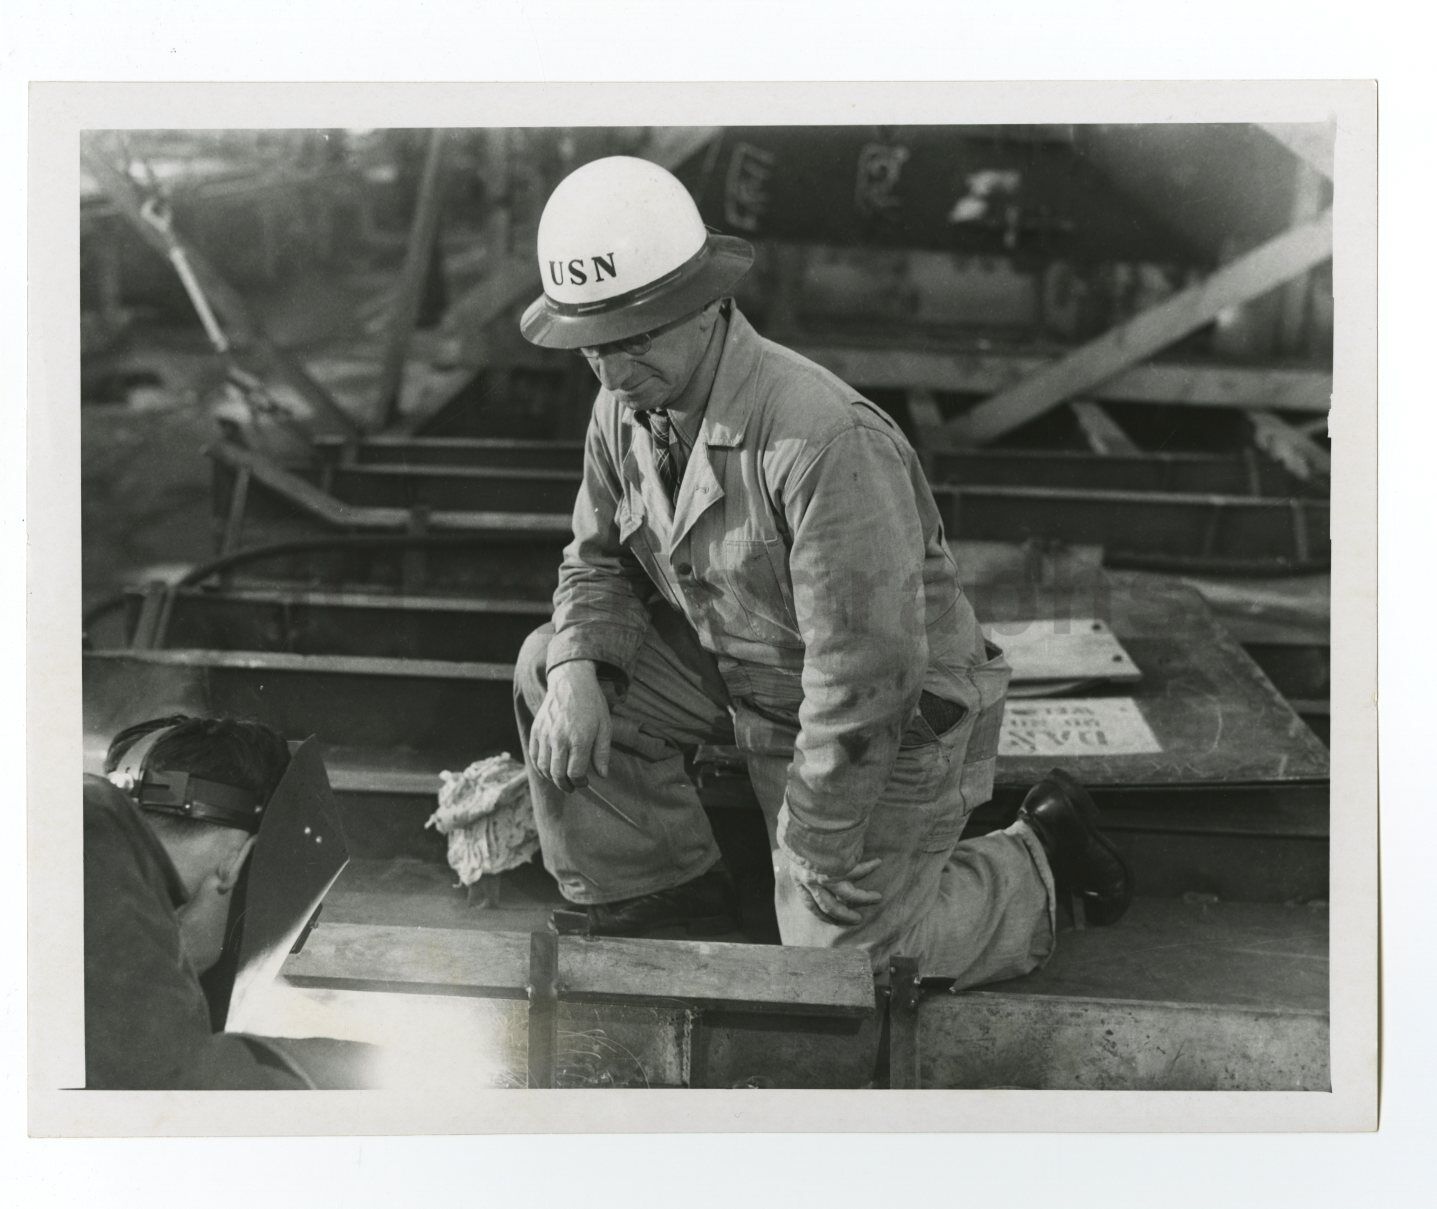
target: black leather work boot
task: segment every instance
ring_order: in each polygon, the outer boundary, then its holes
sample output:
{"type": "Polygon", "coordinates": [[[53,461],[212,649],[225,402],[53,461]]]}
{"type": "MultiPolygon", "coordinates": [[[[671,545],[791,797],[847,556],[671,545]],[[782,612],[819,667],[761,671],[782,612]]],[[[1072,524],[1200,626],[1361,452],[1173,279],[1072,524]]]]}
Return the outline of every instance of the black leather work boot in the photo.
{"type": "Polygon", "coordinates": [[[550,928],[561,933],[603,936],[681,938],[685,936],[710,936],[737,931],[741,928],[738,894],[730,874],[721,861],[699,877],[675,887],[625,900],[578,909],[560,909],[551,913],[550,928]]]}
{"type": "Polygon", "coordinates": [[[1081,897],[1087,922],[1099,926],[1114,924],[1127,911],[1133,896],[1133,876],[1117,848],[1098,828],[1098,809],[1086,789],[1070,775],[1056,768],[1028,792],[1017,814],[1037,835],[1047,855],[1060,896],[1072,893],[1081,897]]]}

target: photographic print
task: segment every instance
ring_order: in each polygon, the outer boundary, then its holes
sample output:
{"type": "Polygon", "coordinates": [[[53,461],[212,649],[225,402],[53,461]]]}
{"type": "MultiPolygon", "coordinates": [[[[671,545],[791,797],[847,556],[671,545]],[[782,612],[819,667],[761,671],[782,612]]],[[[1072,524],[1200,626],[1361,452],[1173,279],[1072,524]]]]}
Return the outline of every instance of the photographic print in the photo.
{"type": "Polygon", "coordinates": [[[1290,84],[1241,121],[1228,105],[1065,122],[1060,89],[1006,110],[1002,85],[982,86],[989,105],[883,105],[867,125],[810,103],[771,121],[717,89],[711,124],[635,122],[643,97],[587,114],[563,97],[542,122],[456,103],[451,120],[310,123],[273,88],[263,120],[75,121],[71,174],[48,197],[73,219],[65,429],[80,470],[66,565],[82,616],[66,655],[83,727],[83,816],[66,803],[84,886],[74,923],[67,1094],[305,1089],[417,1098],[463,1115],[459,1103],[588,1104],[563,1092],[621,1091],[635,1127],[655,1127],[639,1091],[741,1096],[803,1089],[811,1127],[831,1104],[875,1122],[907,1092],[1011,1093],[1074,1117],[1162,1092],[1214,1124],[1263,1119],[1249,1092],[1302,1120],[1361,1119],[1375,1059],[1375,784],[1370,752],[1333,767],[1370,740],[1371,617],[1336,626],[1345,583],[1366,592],[1374,405],[1367,315],[1343,314],[1334,281],[1373,272],[1336,217],[1371,182],[1338,117],[1290,84]]]}

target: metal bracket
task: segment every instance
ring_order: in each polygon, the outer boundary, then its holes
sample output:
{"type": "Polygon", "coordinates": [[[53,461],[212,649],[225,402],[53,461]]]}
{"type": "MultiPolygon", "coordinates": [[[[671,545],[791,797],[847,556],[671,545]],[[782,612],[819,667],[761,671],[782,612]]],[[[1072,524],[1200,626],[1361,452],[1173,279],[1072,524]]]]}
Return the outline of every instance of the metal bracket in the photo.
{"type": "Polygon", "coordinates": [[[239,548],[241,544],[249,490],[253,472],[249,466],[244,466],[237,471],[232,487],[220,543],[220,555],[228,554],[239,548]]]}
{"type": "Polygon", "coordinates": [[[542,930],[531,933],[530,978],[528,988],[528,1052],[527,1087],[532,1088],[553,1088],[556,1084],[557,1039],[558,1031],[558,934],[542,930]]]}
{"type": "Polygon", "coordinates": [[[161,620],[166,611],[166,603],[170,590],[166,582],[162,580],[152,580],[145,585],[143,599],[130,641],[131,648],[138,650],[154,649],[159,644],[157,640],[161,620]]]}
{"type": "MultiPolygon", "coordinates": [[[[405,549],[401,555],[400,575],[403,590],[408,593],[418,592],[428,578],[428,558],[426,550],[419,544],[405,549]]],[[[431,532],[430,518],[431,510],[427,505],[415,504],[409,508],[406,526],[407,533],[422,538],[431,532]]]]}
{"type": "Polygon", "coordinates": [[[889,1087],[893,1089],[919,1089],[918,1007],[921,997],[921,978],[918,959],[896,956],[891,959],[889,969],[889,1087]]]}

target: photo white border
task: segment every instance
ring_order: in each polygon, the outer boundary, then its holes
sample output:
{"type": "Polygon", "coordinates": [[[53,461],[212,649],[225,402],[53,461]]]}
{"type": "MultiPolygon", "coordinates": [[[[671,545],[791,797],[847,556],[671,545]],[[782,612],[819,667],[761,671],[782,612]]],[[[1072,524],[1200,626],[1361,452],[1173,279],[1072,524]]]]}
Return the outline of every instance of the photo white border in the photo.
{"type": "Polygon", "coordinates": [[[1249,1131],[1370,1128],[1375,1120],[1377,1021],[1375,454],[1376,448],[1376,110],[1371,83],[1087,83],[602,85],[40,84],[32,87],[29,172],[31,280],[29,474],[29,733],[30,1005],[30,1130],[38,1135],[407,1133],[614,1131],[889,1131],[1128,1130],[1249,1131]],[[1333,548],[1333,677],[1349,705],[1332,720],[1332,1093],[870,1092],[475,1092],[471,1103],[439,1105],[387,1093],[234,1094],[66,1092],[80,1080],[79,822],[65,781],[43,770],[78,766],[80,749],[79,568],[78,131],[89,128],[543,125],[722,125],[856,122],[966,124],[1043,120],[1069,123],[1163,121],[1336,122],[1333,548]]]}

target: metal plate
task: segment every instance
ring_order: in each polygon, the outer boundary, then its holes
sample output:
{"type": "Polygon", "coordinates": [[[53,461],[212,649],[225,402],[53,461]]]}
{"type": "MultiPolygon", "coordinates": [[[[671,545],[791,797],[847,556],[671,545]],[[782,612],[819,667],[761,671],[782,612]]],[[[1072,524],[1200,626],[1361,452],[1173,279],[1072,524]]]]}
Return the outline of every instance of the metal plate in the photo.
{"type": "MultiPolygon", "coordinates": [[[[1229,784],[1320,782],[1328,778],[1328,755],[1322,745],[1242,649],[1224,632],[1199,594],[1171,579],[1110,573],[1076,577],[1056,587],[1011,583],[975,592],[975,608],[1000,634],[1004,623],[1030,617],[1091,616],[1105,621],[1143,675],[1138,685],[1095,699],[1133,698],[1157,741],[1157,751],[1118,751],[1083,758],[1072,770],[1091,786],[1170,786],[1217,787],[1229,784]]],[[[1015,787],[1034,784],[1061,757],[1013,754],[999,757],[998,784],[1015,787]]]]}
{"type": "Polygon", "coordinates": [[[1012,669],[1014,681],[1103,681],[1115,683],[1130,683],[1141,679],[1142,674],[1105,622],[1092,618],[1061,619],[1039,618],[1019,624],[991,624],[984,627],[985,635],[1002,648],[1012,669]]]}

